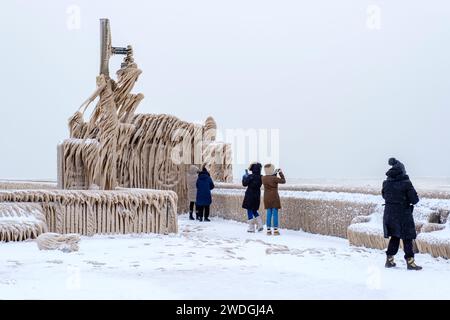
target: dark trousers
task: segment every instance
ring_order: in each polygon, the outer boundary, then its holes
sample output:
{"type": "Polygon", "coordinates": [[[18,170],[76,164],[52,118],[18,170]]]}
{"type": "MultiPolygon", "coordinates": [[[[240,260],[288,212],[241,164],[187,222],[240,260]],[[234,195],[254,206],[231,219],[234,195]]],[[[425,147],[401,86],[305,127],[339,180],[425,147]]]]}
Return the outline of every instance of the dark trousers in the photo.
{"type": "Polygon", "coordinates": [[[198,218],[205,218],[205,219],[209,218],[210,211],[210,207],[209,205],[207,206],[197,206],[197,214],[198,218]]]}
{"type": "Polygon", "coordinates": [[[191,215],[194,211],[195,202],[191,201],[189,207],[189,211],[191,215]]]}
{"type": "MultiPolygon", "coordinates": [[[[400,238],[395,237],[391,237],[389,243],[388,248],[386,254],[389,256],[395,256],[397,253],[399,249],[400,243],[400,238]]],[[[413,246],[413,240],[409,239],[403,239],[402,238],[405,255],[405,259],[412,258],[414,257],[413,246]]]]}

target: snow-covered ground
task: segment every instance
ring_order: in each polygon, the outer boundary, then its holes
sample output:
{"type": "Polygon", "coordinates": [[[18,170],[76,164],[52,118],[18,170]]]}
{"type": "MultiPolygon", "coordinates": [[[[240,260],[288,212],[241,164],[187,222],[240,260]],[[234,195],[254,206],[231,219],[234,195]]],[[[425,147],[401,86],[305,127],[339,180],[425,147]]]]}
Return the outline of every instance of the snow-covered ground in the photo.
{"type": "Polygon", "coordinates": [[[282,230],[282,237],[268,237],[265,233],[247,234],[245,224],[217,219],[210,223],[189,222],[185,215],[179,218],[180,232],[176,235],[99,236],[82,239],[79,252],[67,253],[56,251],[39,251],[34,241],[0,244],[0,299],[261,299],[435,299],[450,299],[450,260],[435,259],[428,255],[417,255],[416,261],[424,267],[423,272],[407,271],[400,252],[397,257],[398,268],[388,270],[384,269],[385,252],[370,249],[350,247],[345,239],[308,234],[303,232],[282,230]]]}

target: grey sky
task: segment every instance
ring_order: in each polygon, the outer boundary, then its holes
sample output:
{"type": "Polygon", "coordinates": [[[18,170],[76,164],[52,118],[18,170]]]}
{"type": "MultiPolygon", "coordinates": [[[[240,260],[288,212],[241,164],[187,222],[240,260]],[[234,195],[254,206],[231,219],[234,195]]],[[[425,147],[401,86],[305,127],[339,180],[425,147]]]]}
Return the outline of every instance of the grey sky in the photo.
{"type": "MultiPolygon", "coordinates": [[[[394,155],[404,161],[412,176],[450,176],[449,120],[450,82],[450,4],[446,1],[380,1],[346,0],[339,1],[253,0],[75,1],[21,1],[3,2],[0,14],[2,76],[0,80],[0,145],[1,155],[0,178],[56,178],[56,143],[68,136],[67,120],[95,88],[95,78],[98,72],[98,19],[105,16],[111,19],[114,46],[133,44],[138,65],[144,71],[136,90],[146,94],[138,112],[173,114],[185,120],[199,121],[212,114],[221,128],[280,128],[280,165],[290,177],[325,178],[383,177],[388,156],[394,155]],[[381,10],[381,30],[371,30],[366,26],[368,5],[377,5],[381,10]],[[68,30],[66,8],[76,4],[81,10],[81,29],[68,30]]],[[[120,60],[115,58],[111,69],[116,70],[120,60]]]]}

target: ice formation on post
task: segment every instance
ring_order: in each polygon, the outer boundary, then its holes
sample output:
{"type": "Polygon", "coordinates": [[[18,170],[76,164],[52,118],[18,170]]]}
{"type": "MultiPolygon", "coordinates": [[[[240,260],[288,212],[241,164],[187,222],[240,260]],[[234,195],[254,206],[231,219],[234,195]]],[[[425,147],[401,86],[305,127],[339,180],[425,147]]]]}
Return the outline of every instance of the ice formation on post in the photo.
{"type": "Polygon", "coordinates": [[[168,114],[139,114],[135,112],[144,95],[130,93],[142,72],[134,61],[132,47],[122,48],[111,47],[111,37],[108,19],[101,22],[102,30],[102,46],[101,71],[97,79],[97,89],[69,120],[70,139],[64,141],[58,148],[58,178],[59,186],[64,189],[88,189],[113,190],[117,187],[174,190],[179,198],[179,210],[183,211],[187,205],[187,196],[186,171],[191,164],[206,165],[215,181],[232,182],[231,149],[230,144],[215,142],[217,126],[213,117],[208,117],[203,125],[186,122],[168,114]],[[108,61],[110,56],[117,53],[126,55],[117,75],[117,82],[109,77],[108,61]],[[88,121],[84,121],[83,117],[88,107],[98,97],[98,101],[88,121]]]}

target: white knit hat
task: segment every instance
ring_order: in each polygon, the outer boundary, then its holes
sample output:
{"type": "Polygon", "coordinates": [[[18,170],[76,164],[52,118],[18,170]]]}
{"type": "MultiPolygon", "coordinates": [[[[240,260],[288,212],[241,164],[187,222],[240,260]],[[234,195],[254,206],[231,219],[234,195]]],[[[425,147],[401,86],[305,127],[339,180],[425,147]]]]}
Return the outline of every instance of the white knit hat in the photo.
{"type": "Polygon", "coordinates": [[[264,167],[264,171],[266,175],[274,175],[275,173],[275,166],[272,164],[266,164],[264,167]]]}

